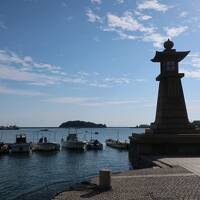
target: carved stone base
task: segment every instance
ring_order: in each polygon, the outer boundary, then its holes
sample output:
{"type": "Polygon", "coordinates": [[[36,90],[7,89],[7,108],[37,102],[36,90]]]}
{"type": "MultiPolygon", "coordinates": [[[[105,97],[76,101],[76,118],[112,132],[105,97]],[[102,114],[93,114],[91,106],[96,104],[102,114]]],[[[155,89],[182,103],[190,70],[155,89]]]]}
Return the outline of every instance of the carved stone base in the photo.
{"type": "Polygon", "coordinates": [[[200,155],[200,131],[199,131],[194,130],[192,134],[191,133],[187,134],[153,134],[149,133],[143,134],[133,134],[133,135],[129,137],[130,141],[129,154],[129,158],[133,165],[134,166],[138,165],[138,163],[140,160],[141,156],[173,156],[200,155]]]}

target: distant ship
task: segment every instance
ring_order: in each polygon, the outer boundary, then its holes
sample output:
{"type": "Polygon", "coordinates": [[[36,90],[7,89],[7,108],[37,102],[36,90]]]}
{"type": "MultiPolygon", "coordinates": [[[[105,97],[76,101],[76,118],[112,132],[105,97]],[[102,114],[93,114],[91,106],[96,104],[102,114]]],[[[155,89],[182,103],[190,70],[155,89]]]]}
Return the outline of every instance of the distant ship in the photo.
{"type": "Polygon", "coordinates": [[[19,130],[20,128],[15,125],[12,125],[8,126],[0,126],[0,130],[19,130]]]}

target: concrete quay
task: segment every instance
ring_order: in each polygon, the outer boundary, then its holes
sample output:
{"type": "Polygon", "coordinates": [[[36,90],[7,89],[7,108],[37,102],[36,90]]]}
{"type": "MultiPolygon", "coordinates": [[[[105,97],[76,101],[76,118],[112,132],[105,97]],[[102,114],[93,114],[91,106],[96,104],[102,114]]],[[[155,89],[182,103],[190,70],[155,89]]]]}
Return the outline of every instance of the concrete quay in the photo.
{"type": "Polygon", "coordinates": [[[101,200],[107,199],[110,200],[153,200],[157,199],[162,200],[170,200],[174,199],[181,200],[200,200],[200,158],[183,158],[185,157],[180,158],[168,157],[170,158],[149,157],[148,160],[152,159],[152,161],[163,168],[158,167],[142,169],[134,170],[129,171],[117,174],[113,174],[111,180],[112,185],[112,189],[107,191],[101,191],[98,187],[98,178],[93,179],[89,182],[86,182],[70,188],[66,191],[55,196],[53,200],[76,200],[80,199],[101,200]]]}

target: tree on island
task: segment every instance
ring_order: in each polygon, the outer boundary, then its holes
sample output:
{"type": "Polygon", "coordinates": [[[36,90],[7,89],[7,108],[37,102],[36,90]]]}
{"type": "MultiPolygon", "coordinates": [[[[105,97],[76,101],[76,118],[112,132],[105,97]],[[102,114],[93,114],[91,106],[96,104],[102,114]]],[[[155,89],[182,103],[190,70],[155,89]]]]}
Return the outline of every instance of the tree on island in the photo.
{"type": "Polygon", "coordinates": [[[88,122],[77,120],[75,121],[68,121],[63,123],[58,127],[61,128],[106,128],[106,125],[104,124],[97,124],[92,122],[88,122]]]}

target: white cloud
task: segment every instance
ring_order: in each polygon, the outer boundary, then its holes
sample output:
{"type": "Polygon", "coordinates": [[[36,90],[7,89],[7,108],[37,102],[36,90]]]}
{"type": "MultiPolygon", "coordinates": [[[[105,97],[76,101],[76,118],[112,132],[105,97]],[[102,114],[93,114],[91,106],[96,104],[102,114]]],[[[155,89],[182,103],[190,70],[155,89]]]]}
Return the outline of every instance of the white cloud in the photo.
{"type": "Polygon", "coordinates": [[[54,103],[69,104],[81,104],[86,103],[88,102],[97,100],[99,98],[95,98],[81,97],[60,97],[56,98],[48,99],[46,101],[54,103]]]}
{"type": "Polygon", "coordinates": [[[181,17],[186,17],[188,14],[188,12],[184,11],[183,11],[178,15],[181,17]]]}
{"type": "Polygon", "coordinates": [[[29,71],[33,69],[33,68],[37,69],[41,69],[45,70],[49,72],[51,72],[51,70],[61,70],[61,67],[58,66],[45,63],[43,63],[35,62],[32,57],[28,56],[19,56],[13,52],[10,51],[0,50],[0,64],[13,65],[14,65],[25,70],[25,69],[29,71]]]}
{"type": "Polygon", "coordinates": [[[137,17],[138,15],[138,19],[142,21],[144,21],[148,20],[152,18],[152,16],[148,15],[142,13],[137,10],[134,11],[134,12],[137,17]]]}
{"type": "Polygon", "coordinates": [[[138,36],[130,34],[125,33],[121,31],[116,32],[119,34],[120,38],[120,39],[124,40],[122,39],[127,39],[131,40],[140,39],[143,37],[139,36],[138,36]]]}
{"type": "Polygon", "coordinates": [[[100,5],[102,2],[101,0],[91,0],[91,3],[100,5]]]}
{"type": "Polygon", "coordinates": [[[108,22],[108,26],[114,28],[121,28],[123,30],[131,31],[135,31],[139,29],[140,28],[140,24],[132,17],[131,13],[124,13],[126,14],[122,17],[119,17],[110,13],[108,13],[107,18],[108,22]]]}
{"type": "Polygon", "coordinates": [[[186,77],[192,78],[196,78],[199,79],[200,77],[200,53],[196,52],[198,53],[189,54],[188,57],[187,57],[185,62],[183,64],[187,67],[183,68],[180,68],[180,71],[184,73],[185,73],[186,77]]]}
{"type": "Polygon", "coordinates": [[[121,17],[118,16],[110,13],[107,14],[107,21],[108,27],[113,28],[115,28],[112,30],[119,29],[126,31],[133,31],[146,32],[150,33],[154,31],[154,28],[152,27],[145,27],[137,21],[138,20],[134,18],[131,12],[125,12],[123,16],[121,17]]]}
{"type": "MultiPolygon", "coordinates": [[[[159,48],[163,47],[162,46],[163,42],[167,40],[167,38],[173,38],[178,36],[187,30],[188,28],[187,26],[171,27],[165,27],[164,29],[166,33],[159,33],[157,28],[151,25],[152,26],[147,26],[140,22],[135,18],[131,12],[125,12],[122,16],[118,16],[110,13],[107,14],[107,26],[102,30],[107,31],[109,31],[116,32],[120,38],[121,39],[125,39],[134,40],[136,39],[141,40],[147,42],[152,42],[154,46],[154,47],[159,48]]],[[[142,14],[142,13],[137,11],[135,14],[138,16],[138,20],[140,17],[144,20],[146,17],[146,20],[152,16],[147,16],[142,14]]]]}
{"type": "MultiPolygon", "coordinates": [[[[159,33],[157,33],[155,27],[147,27],[142,24],[135,19],[132,14],[133,13],[127,12],[126,11],[122,17],[108,13],[107,16],[107,24],[108,28],[105,28],[102,30],[107,31],[113,31],[117,33],[120,37],[120,39],[127,39],[132,40],[139,39],[144,41],[153,42],[154,46],[160,48],[162,43],[166,40],[167,37],[164,36],[159,33]],[[139,34],[140,32],[140,36],[139,34]]],[[[142,15],[139,11],[138,14],[138,15],[142,15]]]]}
{"type": "Polygon", "coordinates": [[[124,3],[124,0],[117,0],[117,3],[124,3]]]}
{"type": "Polygon", "coordinates": [[[125,77],[113,77],[109,78],[106,78],[105,77],[104,82],[114,84],[119,84],[120,85],[125,84],[129,84],[130,83],[130,79],[125,77]]]}
{"type": "Polygon", "coordinates": [[[179,35],[184,32],[189,28],[186,26],[181,26],[177,27],[169,27],[171,28],[168,27],[164,28],[168,37],[171,38],[179,36],[179,35]]]}
{"type": "Polygon", "coordinates": [[[158,0],[146,0],[138,4],[137,8],[140,10],[144,10],[149,9],[157,11],[166,12],[170,7],[168,5],[160,3],[159,2],[158,0]]]}
{"type": "Polygon", "coordinates": [[[186,77],[192,78],[196,78],[199,79],[200,77],[200,70],[198,69],[199,70],[194,69],[196,70],[188,70],[182,69],[181,72],[185,73],[186,77]]]}
{"type": "Polygon", "coordinates": [[[139,102],[134,99],[128,99],[112,100],[104,99],[97,97],[60,97],[56,98],[48,99],[46,101],[48,102],[62,104],[71,104],[85,106],[98,106],[115,105],[132,104],[138,103],[139,102]]]}
{"type": "Polygon", "coordinates": [[[5,87],[0,86],[0,93],[5,94],[17,95],[26,96],[45,96],[45,94],[43,93],[34,91],[26,90],[13,89],[5,87]]]}
{"type": "Polygon", "coordinates": [[[200,68],[200,53],[192,53],[194,54],[189,54],[188,57],[189,60],[187,64],[188,64],[195,68],[200,68]]]}
{"type": "Polygon", "coordinates": [[[0,79],[10,80],[15,81],[20,81],[27,82],[31,85],[36,85],[41,86],[57,84],[62,83],[86,83],[87,81],[84,76],[78,73],[75,75],[68,75],[64,72],[63,72],[61,67],[47,63],[35,62],[32,57],[28,56],[19,56],[13,52],[2,50],[0,50],[0,79]]]}
{"type": "Polygon", "coordinates": [[[0,64],[0,79],[3,79],[17,81],[22,81],[31,82],[36,84],[37,83],[43,83],[43,85],[45,85],[54,84],[61,81],[60,78],[59,78],[55,76],[51,76],[43,74],[38,74],[38,73],[22,71],[19,69],[8,66],[3,66],[5,65],[0,64]]]}
{"type": "Polygon", "coordinates": [[[138,19],[143,20],[141,21],[145,21],[148,20],[152,18],[150,15],[141,15],[138,19]]]}
{"type": "Polygon", "coordinates": [[[102,21],[101,17],[95,14],[91,9],[87,9],[86,14],[87,18],[88,16],[88,21],[92,23],[97,22],[102,22],[102,21]]]}
{"type": "Polygon", "coordinates": [[[159,48],[161,48],[164,41],[166,41],[166,39],[167,37],[155,32],[155,33],[150,34],[146,35],[143,37],[143,41],[152,42],[153,42],[154,47],[159,48]]]}

